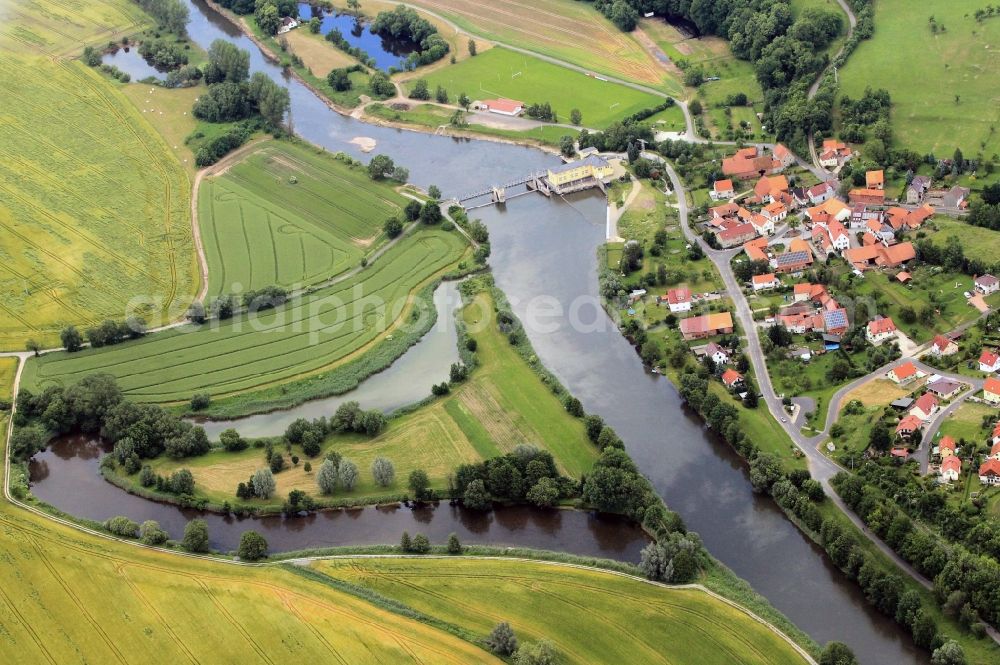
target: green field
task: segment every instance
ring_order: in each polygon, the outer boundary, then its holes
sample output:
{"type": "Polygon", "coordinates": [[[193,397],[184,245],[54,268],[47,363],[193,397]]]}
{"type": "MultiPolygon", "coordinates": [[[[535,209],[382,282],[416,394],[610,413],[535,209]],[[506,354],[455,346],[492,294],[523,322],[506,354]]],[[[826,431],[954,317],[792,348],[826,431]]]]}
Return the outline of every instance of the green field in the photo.
{"type": "Polygon", "coordinates": [[[953,437],[956,441],[963,439],[978,445],[986,439],[989,431],[982,427],[983,419],[988,416],[995,419],[997,413],[996,409],[985,404],[965,402],[946,418],[941,424],[939,432],[941,436],[947,435],[953,437]]]}
{"type": "Polygon", "coordinates": [[[986,8],[987,4],[978,0],[929,0],[921,3],[917,11],[910,0],[879,0],[875,5],[876,35],[870,40],[862,41],[840,73],[840,93],[858,99],[867,87],[888,89],[893,103],[892,119],[896,145],[924,153],[950,157],[957,146],[967,155],[982,153],[986,158],[1000,150],[1000,136],[994,131],[1000,117],[997,92],[1000,88],[1000,18],[989,18],[979,24],[973,17],[974,10],[986,8]],[[928,20],[931,16],[946,29],[933,34],[928,20]]]}
{"type": "Polygon", "coordinates": [[[570,0],[500,0],[490,3],[488,12],[478,0],[411,0],[410,4],[425,8],[447,18],[468,32],[587,68],[599,73],[647,85],[674,96],[683,96],[684,91],[676,71],[661,65],[633,34],[623,32],[587,3],[570,0]]]}
{"type": "Polygon", "coordinates": [[[496,561],[485,567],[475,560],[451,560],[444,568],[438,560],[379,559],[314,562],[312,568],[330,577],[352,583],[477,634],[486,634],[500,621],[508,621],[521,641],[551,640],[564,663],[697,663],[706,665],[718,663],[771,664],[807,662],[783,638],[742,611],[695,588],[664,588],[584,569],[566,569],[525,561],[496,561]]]}
{"type": "MultiPolygon", "coordinates": [[[[359,484],[352,492],[339,491],[334,498],[392,496],[405,493],[409,472],[419,468],[427,472],[433,488],[446,491],[448,474],[460,463],[471,463],[510,452],[519,444],[534,444],[551,451],[562,473],[578,478],[590,470],[598,451],[587,439],[582,421],[568,414],[562,404],[521,357],[495,325],[492,297],[482,291],[461,313],[471,337],[477,341],[477,367],[465,383],[457,384],[448,396],[390,421],[387,431],[372,439],[358,435],[333,435],[324,444],[324,453],[333,449],[357,463],[361,473],[359,484]],[[396,467],[396,481],[386,489],[376,486],[369,472],[372,460],[378,456],[388,457],[396,467]]],[[[232,500],[235,487],[262,465],[260,449],[250,449],[235,454],[217,450],[201,457],[179,461],[162,458],[152,462],[155,471],[168,475],[180,467],[190,468],[195,477],[198,494],[217,504],[232,500]]],[[[276,497],[284,497],[291,489],[300,489],[314,495],[317,491],[314,460],[312,472],[306,473],[300,465],[278,473],[276,497]]],[[[292,452],[306,458],[297,445],[292,452]]],[[[262,504],[266,501],[254,500],[248,503],[262,504]]]]}
{"type": "Polygon", "coordinates": [[[996,261],[1000,253],[1000,232],[986,228],[974,226],[952,218],[943,216],[936,216],[932,223],[939,230],[930,237],[936,245],[945,246],[949,237],[956,237],[960,240],[966,257],[982,261],[989,265],[996,261]]]}
{"type": "Polygon", "coordinates": [[[137,31],[149,20],[132,4],[123,0],[91,3],[77,7],[49,0],[6,2],[3,11],[15,20],[0,20],[0,89],[4,90],[0,128],[0,307],[0,348],[22,349],[28,337],[52,346],[60,329],[71,323],[84,326],[109,318],[124,318],[128,301],[139,294],[156,303],[139,312],[152,322],[173,311],[198,288],[189,209],[189,185],[181,165],[146,121],[104,77],[67,57],[77,55],[85,43],[102,43],[117,27],[137,31]]]}
{"type": "Polygon", "coordinates": [[[351,168],[322,152],[300,145],[268,142],[217,178],[206,179],[199,189],[199,218],[209,264],[209,296],[235,291],[238,284],[244,291],[275,284],[287,287],[314,283],[352,268],[383,239],[382,224],[386,218],[399,214],[406,200],[389,185],[372,182],[364,170],[351,168]]]}
{"type": "Polygon", "coordinates": [[[403,123],[435,129],[446,125],[445,133],[451,135],[466,132],[504,138],[520,142],[532,142],[544,145],[558,146],[561,138],[567,135],[575,135],[578,131],[564,127],[543,124],[529,130],[519,130],[496,128],[473,123],[460,127],[450,126],[450,120],[454,111],[445,107],[429,104],[420,104],[407,111],[393,109],[380,103],[372,103],[365,108],[365,113],[373,117],[398,123],[403,123]]]}
{"type": "Polygon", "coordinates": [[[48,354],[32,361],[26,369],[25,387],[38,388],[52,382],[69,383],[95,371],[113,374],[129,398],[140,402],[179,403],[203,391],[217,397],[249,392],[324,372],[355,359],[388,340],[406,338],[407,325],[416,314],[409,297],[453,266],[468,249],[464,239],[458,234],[437,229],[422,229],[410,234],[358,274],[249,319],[244,315],[201,327],[185,326],[114,346],[77,352],[48,354]]]}
{"type": "MultiPolygon", "coordinates": [[[[472,100],[505,97],[521,100],[527,104],[549,102],[557,113],[560,122],[569,123],[571,109],[576,108],[582,112],[582,124],[589,127],[603,128],[615,120],[645,108],[653,107],[663,102],[662,98],[613,83],[604,81],[510,50],[497,47],[468,60],[429,73],[424,77],[432,91],[439,85],[447,89],[450,95],[457,96],[464,91],[472,100]]],[[[411,79],[407,84],[409,89],[414,84],[411,79]]]]}

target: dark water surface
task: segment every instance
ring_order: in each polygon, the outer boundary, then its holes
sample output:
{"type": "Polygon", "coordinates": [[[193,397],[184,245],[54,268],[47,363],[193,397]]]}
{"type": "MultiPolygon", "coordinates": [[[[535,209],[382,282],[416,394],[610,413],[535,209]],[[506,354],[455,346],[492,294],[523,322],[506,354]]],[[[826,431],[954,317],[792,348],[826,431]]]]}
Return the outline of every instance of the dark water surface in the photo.
{"type": "Polygon", "coordinates": [[[107,53],[102,56],[102,63],[115,66],[120,70],[128,73],[133,81],[139,81],[150,77],[163,80],[166,75],[150,64],[139,54],[137,46],[132,45],[128,47],[122,47],[112,53],[107,53]]]}
{"type": "MultiPolygon", "coordinates": [[[[394,66],[402,69],[407,56],[416,50],[417,45],[409,42],[383,38],[372,32],[368,24],[360,21],[353,16],[346,14],[339,14],[316,8],[318,13],[314,14],[312,9],[308,3],[299,3],[300,20],[307,21],[316,14],[321,20],[320,34],[325,37],[333,28],[339,29],[345,39],[351,46],[359,48],[370,56],[378,68],[385,71],[394,66]]],[[[304,24],[296,29],[309,30],[309,26],[304,24]]],[[[324,77],[327,72],[315,72],[324,77]]]]}
{"type": "MultiPolygon", "coordinates": [[[[752,493],[744,464],[731,449],[705,431],[698,419],[688,413],[668,380],[646,372],[636,354],[597,304],[596,250],[605,234],[605,203],[602,197],[582,195],[565,202],[533,195],[515,199],[502,208],[484,208],[474,212],[490,226],[493,268],[499,286],[507,293],[541,359],[590,410],[603,416],[625,441],[630,454],[665,499],[704,540],[710,551],[820,643],[835,639],[848,643],[864,663],[926,663],[928,659],[898,625],[872,610],[856,587],[832,566],[819,547],[804,537],[771,500],[752,493]]],[[[437,541],[453,529],[470,542],[529,545],[581,553],[599,553],[634,560],[643,540],[633,527],[574,513],[497,512],[486,518],[441,505],[426,522],[422,511],[331,513],[304,519],[238,520],[208,516],[215,543],[233,543],[244,528],[264,529],[274,549],[321,544],[395,542],[402,530],[423,531],[437,541]]],[[[231,25],[194,0],[189,33],[205,47],[215,38],[227,38],[251,52],[251,66],[289,85],[295,131],[314,143],[365,158],[349,141],[356,136],[375,137],[380,151],[408,168],[415,185],[438,184],[446,194],[466,193],[558,161],[534,149],[442,137],[372,126],[333,113],[301,84],[283,79],[279,69],[265,62],[259,51],[231,25]]],[[[176,536],[191,513],[131,496],[103,481],[97,474],[97,444],[65,443],[37,457],[33,466],[34,492],[41,498],[73,514],[98,519],[124,513],[135,519],[155,518],[176,536]]]]}

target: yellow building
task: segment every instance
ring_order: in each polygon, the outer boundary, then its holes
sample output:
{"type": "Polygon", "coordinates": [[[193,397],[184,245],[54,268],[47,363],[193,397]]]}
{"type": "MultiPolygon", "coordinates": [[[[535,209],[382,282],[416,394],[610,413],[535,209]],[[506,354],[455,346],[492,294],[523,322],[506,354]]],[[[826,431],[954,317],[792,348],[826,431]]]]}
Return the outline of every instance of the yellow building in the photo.
{"type": "Polygon", "coordinates": [[[584,159],[568,163],[548,170],[547,176],[550,184],[559,187],[570,185],[588,179],[602,180],[613,175],[613,167],[604,159],[592,154],[584,159]]]}

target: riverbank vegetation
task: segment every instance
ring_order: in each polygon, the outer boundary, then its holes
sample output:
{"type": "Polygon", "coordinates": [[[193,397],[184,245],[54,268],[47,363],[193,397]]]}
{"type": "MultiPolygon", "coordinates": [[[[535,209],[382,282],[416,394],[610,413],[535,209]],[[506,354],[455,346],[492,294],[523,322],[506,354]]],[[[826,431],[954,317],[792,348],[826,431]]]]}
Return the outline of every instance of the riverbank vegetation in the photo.
{"type": "Polygon", "coordinates": [[[781,637],[740,610],[723,603],[698,589],[638,585],[627,579],[589,570],[556,568],[542,564],[498,561],[485,577],[474,559],[448,560],[448,575],[442,580],[439,561],[379,559],[355,566],[354,562],[322,561],[313,563],[309,570],[449,623],[474,635],[488,635],[500,620],[508,622],[520,645],[549,641],[560,658],[576,663],[603,663],[665,658],[672,662],[725,663],[738,651],[742,663],[799,663],[805,660],[781,637]],[[562,608],[586,604],[588,612],[565,612],[562,608]],[[602,627],[598,634],[586,632],[594,622],[602,627]],[[587,634],[585,649],[579,636],[587,634]]]}
{"type": "Polygon", "coordinates": [[[33,388],[54,383],[66,385],[98,370],[113,374],[128,398],[139,402],[181,405],[200,392],[213,397],[213,412],[231,414],[290,405],[305,399],[347,391],[362,379],[390,364],[431,327],[436,316],[429,297],[434,283],[471,252],[461,235],[421,223],[421,227],[403,238],[359,272],[335,284],[292,298],[282,305],[259,312],[238,312],[228,319],[211,318],[204,324],[194,323],[113,347],[47,354],[32,361],[25,374],[25,387],[33,388]]]}
{"type": "Polygon", "coordinates": [[[377,250],[384,243],[383,224],[387,218],[400,216],[407,200],[389,185],[371,180],[363,166],[298,143],[269,142],[252,151],[218,177],[204,179],[199,192],[199,216],[210,274],[209,297],[220,296],[237,288],[247,290],[272,285],[289,287],[313,284],[357,266],[362,258],[377,250]]]}
{"type": "Polygon", "coordinates": [[[5,121],[0,128],[0,237],[0,254],[7,257],[0,268],[0,281],[8,285],[0,313],[0,348],[20,350],[30,337],[46,347],[55,344],[60,329],[70,323],[88,326],[110,317],[120,317],[129,298],[140,292],[152,298],[140,315],[160,318],[197,287],[190,221],[188,186],[181,166],[141,116],[102,75],[79,62],[64,59],[79,54],[81,43],[98,44],[109,36],[108,21],[135,31],[151,25],[150,19],[134,5],[123,1],[100,7],[72,8],[47,0],[34,5],[0,28],[0,82],[3,88],[5,121]]]}

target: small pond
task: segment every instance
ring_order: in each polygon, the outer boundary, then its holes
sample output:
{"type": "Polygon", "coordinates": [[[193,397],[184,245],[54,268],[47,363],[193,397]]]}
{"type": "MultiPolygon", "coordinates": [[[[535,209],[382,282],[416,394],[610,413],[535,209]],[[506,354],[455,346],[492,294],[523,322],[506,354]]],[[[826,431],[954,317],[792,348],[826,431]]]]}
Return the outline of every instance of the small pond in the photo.
{"type": "Polygon", "coordinates": [[[314,15],[321,19],[320,35],[326,36],[333,28],[338,28],[348,43],[352,46],[359,48],[373,58],[378,69],[387,70],[393,66],[401,68],[407,56],[417,49],[417,45],[407,41],[400,41],[384,38],[371,32],[368,24],[351,15],[334,13],[318,8],[313,8],[307,3],[299,3],[299,19],[304,22],[298,29],[309,30],[307,23],[314,15]]]}
{"type": "Polygon", "coordinates": [[[105,53],[102,57],[102,63],[116,67],[120,70],[128,73],[133,81],[140,81],[150,77],[163,80],[165,73],[158,70],[147,62],[139,53],[135,45],[120,48],[111,53],[105,53]]]}

